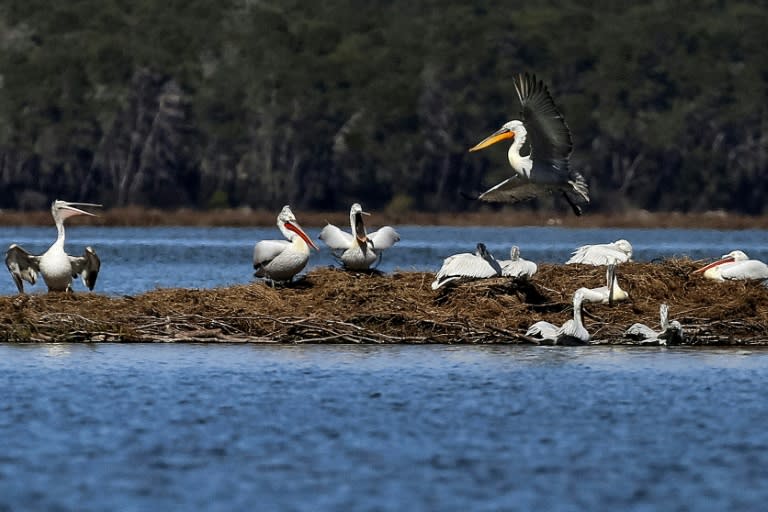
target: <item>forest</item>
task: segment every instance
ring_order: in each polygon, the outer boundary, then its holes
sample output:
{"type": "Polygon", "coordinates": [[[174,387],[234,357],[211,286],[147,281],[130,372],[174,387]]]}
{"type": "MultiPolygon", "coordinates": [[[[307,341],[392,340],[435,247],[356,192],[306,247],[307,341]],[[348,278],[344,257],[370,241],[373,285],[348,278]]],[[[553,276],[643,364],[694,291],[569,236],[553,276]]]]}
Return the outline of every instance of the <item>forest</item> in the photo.
{"type": "MultiPolygon", "coordinates": [[[[72,0],[65,2],[2,0],[0,14],[0,209],[44,208],[53,198],[99,202],[109,207],[138,206],[210,208],[249,207],[277,210],[284,204],[307,210],[347,209],[352,202],[393,211],[465,211],[483,207],[461,197],[460,191],[480,191],[510,174],[503,145],[475,154],[466,150],[520,112],[512,81],[518,73],[529,72],[544,80],[568,122],[575,142],[571,164],[588,178],[592,199],[587,212],[616,212],[634,210],[697,212],[719,209],[753,215],[768,213],[768,7],[764,0],[657,0],[629,3],[608,1],[430,0],[328,0],[316,3],[291,0],[72,0]]],[[[568,206],[547,199],[515,208],[568,210],[568,206]]]]}

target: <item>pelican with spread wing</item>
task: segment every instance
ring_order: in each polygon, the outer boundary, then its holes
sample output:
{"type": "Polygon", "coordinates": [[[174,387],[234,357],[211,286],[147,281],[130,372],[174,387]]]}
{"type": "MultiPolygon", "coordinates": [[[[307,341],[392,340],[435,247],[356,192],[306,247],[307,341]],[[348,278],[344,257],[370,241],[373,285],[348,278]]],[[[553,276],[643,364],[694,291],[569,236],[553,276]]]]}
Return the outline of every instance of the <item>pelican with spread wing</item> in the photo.
{"type": "Polygon", "coordinates": [[[705,278],[721,281],[732,280],[764,280],[768,279],[768,265],[760,260],[750,259],[742,250],[735,250],[722,256],[720,260],[713,262],[693,272],[696,273],[702,273],[705,278]]]}
{"type": "Polygon", "coordinates": [[[100,261],[94,250],[90,247],[86,247],[83,256],[72,256],[67,254],[64,249],[65,237],[64,220],[70,217],[81,215],[94,216],[93,213],[80,209],[80,207],[102,207],[97,204],[68,202],[60,200],[52,202],[51,211],[58,233],[56,241],[42,255],[32,255],[21,247],[15,244],[11,245],[6,253],[6,265],[17,287],[19,293],[24,293],[23,280],[35,285],[39,273],[41,274],[50,292],[67,292],[72,291],[72,279],[80,275],[84,284],[90,291],[94,288],[100,267],[100,261]]]}
{"type": "Polygon", "coordinates": [[[478,243],[475,254],[467,253],[462,253],[453,255],[446,258],[431,285],[432,289],[436,290],[448,283],[461,280],[467,280],[497,277],[502,275],[502,269],[499,263],[489,251],[483,243],[478,243]]]}
{"type": "Polygon", "coordinates": [[[289,206],[285,205],[277,217],[277,226],[287,240],[262,240],[255,244],[253,256],[253,264],[256,277],[262,277],[274,282],[290,282],[295,275],[305,267],[310,255],[310,247],[319,250],[297,222],[295,217],[289,206]]]}
{"type": "Polygon", "coordinates": [[[375,263],[380,261],[383,251],[391,247],[401,239],[399,235],[391,226],[385,226],[369,234],[366,232],[363,215],[371,215],[364,211],[359,203],[354,203],[350,210],[350,218],[351,234],[344,231],[332,224],[325,226],[318,237],[330,247],[334,254],[342,263],[345,268],[352,270],[367,270],[375,263]]]}
{"type": "Polygon", "coordinates": [[[516,202],[537,197],[543,193],[558,193],[563,195],[577,216],[582,214],[581,205],[589,202],[588,184],[580,173],[571,169],[569,161],[572,150],[571,133],[562,115],[556,106],[545,84],[532,75],[525,74],[517,77],[514,85],[522,107],[520,120],[513,120],[506,123],[497,131],[470,149],[471,153],[483,149],[503,140],[512,139],[512,143],[508,151],[508,160],[516,174],[479,195],[476,199],[493,202],[516,202]]]}

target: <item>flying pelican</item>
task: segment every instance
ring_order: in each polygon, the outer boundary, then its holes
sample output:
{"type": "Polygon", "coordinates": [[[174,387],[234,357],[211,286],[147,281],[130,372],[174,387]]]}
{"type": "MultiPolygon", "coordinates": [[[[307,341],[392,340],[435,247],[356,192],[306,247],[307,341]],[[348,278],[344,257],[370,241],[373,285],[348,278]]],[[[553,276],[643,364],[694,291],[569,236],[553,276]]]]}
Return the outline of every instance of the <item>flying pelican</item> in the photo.
{"type": "Polygon", "coordinates": [[[506,123],[497,131],[471,148],[470,152],[478,151],[505,139],[513,139],[508,152],[508,160],[516,174],[479,195],[477,199],[495,202],[516,202],[537,197],[543,192],[561,192],[577,216],[582,214],[580,204],[589,203],[588,186],[582,174],[569,168],[569,160],[572,150],[572,141],[570,131],[544,83],[527,74],[518,76],[514,84],[522,109],[520,114],[523,121],[513,120],[506,123]],[[519,154],[527,141],[526,155],[519,154]]]}
{"type": "Polygon", "coordinates": [[[90,247],[86,247],[83,256],[69,256],[64,249],[65,235],[64,220],[70,217],[80,215],[96,216],[77,207],[102,207],[97,204],[68,202],[56,199],[51,205],[51,212],[57,228],[58,234],[56,241],[41,255],[32,255],[16,244],[12,244],[6,253],[5,261],[20,294],[24,292],[22,279],[33,285],[36,283],[38,273],[42,274],[49,292],[57,292],[72,291],[72,278],[80,275],[85,286],[91,291],[94,287],[100,267],[100,261],[94,250],[90,247]]]}
{"type": "Polygon", "coordinates": [[[761,280],[768,279],[768,265],[762,261],[750,259],[743,251],[736,250],[720,257],[722,258],[693,272],[696,273],[703,273],[705,278],[721,281],[730,280],[761,280]]]}
{"type": "Polygon", "coordinates": [[[545,321],[539,321],[534,324],[527,330],[526,335],[538,339],[554,341],[555,344],[562,343],[587,343],[590,339],[590,335],[582,323],[582,303],[584,298],[581,292],[578,291],[573,294],[573,318],[568,320],[559,328],[553,324],[545,321]]]}
{"type": "Polygon", "coordinates": [[[573,252],[571,257],[565,264],[584,264],[597,266],[623,263],[631,260],[633,250],[631,245],[627,240],[621,239],[612,243],[591,245],[585,245],[578,248],[573,252]]]}
{"type": "Polygon", "coordinates": [[[295,217],[288,205],[285,205],[277,217],[277,226],[287,240],[263,240],[255,244],[253,256],[253,263],[256,277],[264,277],[273,282],[289,281],[306,266],[310,253],[309,247],[319,250],[297,222],[295,217]]]}
{"type": "Polygon", "coordinates": [[[368,235],[363,220],[363,215],[371,215],[364,211],[359,203],[354,203],[350,211],[350,218],[351,234],[343,231],[331,223],[324,227],[319,236],[332,250],[334,254],[342,263],[345,268],[353,270],[366,270],[375,262],[380,261],[383,251],[391,247],[401,239],[399,235],[391,226],[385,226],[368,235]]]}
{"type": "Polygon", "coordinates": [[[608,264],[606,271],[606,285],[601,287],[589,289],[587,288],[579,288],[576,292],[581,292],[584,298],[584,302],[600,303],[612,305],[616,301],[623,301],[629,298],[628,293],[621,288],[618,281],[614,264],[608,264]]]}
{"type": "Polygon", "coordinates": [[[466,253],[462,253],[450,256],[444,260],[443,264],[431,285],[432,289],[436,290],[442,286],[450,282],[462,279],[479,279],[484,278],[497,277],[501,275],[502,271],[500,264],[486,248],[483,243],[478,243],[475,254],[466,253]]]}
{"type": "Polygon", "coordinates": [[[668,316],[668,308],[667,304],[660,304],[660,323],[661,331],[658,332],[643,324],[636,323],[629,327],[625,333],[625,337],[633,339],[645,344],[649,344],[658,342],[660,345],[675,344],[682,342],[683,338],[683,330],[679,321],[675,320],[669,323],[668,316]]]}
{"type": "Polygon", "coordinates": [[[536,263],[531,261],[520,258],[520,252],[518,246],[512,246],[509,260],[499,260],[498,262],[502,270],[502,276],[506,277],[510,277],[523,279],[527,279],[533,276],[537,271],[537,267],[536,263]]]}

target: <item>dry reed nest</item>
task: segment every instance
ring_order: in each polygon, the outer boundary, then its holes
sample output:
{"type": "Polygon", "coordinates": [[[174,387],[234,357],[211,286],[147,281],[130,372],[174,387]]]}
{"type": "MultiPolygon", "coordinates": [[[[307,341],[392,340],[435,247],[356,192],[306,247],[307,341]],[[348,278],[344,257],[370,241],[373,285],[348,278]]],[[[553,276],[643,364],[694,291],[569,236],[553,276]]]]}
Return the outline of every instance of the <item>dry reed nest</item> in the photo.
{"type": "MultiPolygon", "coordinates": [[[[559,325],[572,316],[571,297],[576,288],[604,286],[605,267],[542,264],[538,273],[529,283],[500,278],[468,282],[434,292],[430,287],[432,273],[408,272],[385,275],[347,272],[329,268],[316,269],[289,287],[273,288],[262,282],[217,289],[162,289],[135,296],[114,297],[88,293],[15,296],[0,297],[0,340],[25,342],[72,341],[162,342],[166,341],[297,343],[528,343],[524,330],[538,319],[559,325]]],[[[741,282],[714,283],[691,273],[699,264],[687,259],[674,259],[653,263],[631,263],[618,266],[619,283],[630,295],[630,300],[612,305],[585,304],[585,324],[595,343],[617,344],[632,343],[621,335],[632,323],[640,322],[657,329],[659,304],[666,301],[670,308],[670,317],[683,323],[686,345],[739,345],[768,344],[768,289],[759,283],[741,282]]]]}

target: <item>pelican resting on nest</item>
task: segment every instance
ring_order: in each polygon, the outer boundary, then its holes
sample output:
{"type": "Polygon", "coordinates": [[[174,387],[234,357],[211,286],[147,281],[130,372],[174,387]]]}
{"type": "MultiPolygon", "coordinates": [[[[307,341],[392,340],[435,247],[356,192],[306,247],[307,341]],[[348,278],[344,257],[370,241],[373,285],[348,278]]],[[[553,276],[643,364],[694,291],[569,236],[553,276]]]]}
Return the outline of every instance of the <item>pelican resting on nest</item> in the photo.
{"type": "Polygon", "coordinates": [[[51,211],[58,233],[56,241],[41,255],[32,255],[16,244],[12,244],[6,253],[5,263],[15,283],[19,293],[24,293],[23,280],[35,285],[38,274],[41,274],[50,292],[72,292],[72,279],[80,275],[84,284],[90,291],[94,288],[100,267],[100,261],[94,250],[89,245],[82,256],[69,256],[64,249],[65,237],[64,220],[70,217],[79,215],[96,216],[91,213],[80,209],[79,207],[102,207],[98,204],[66,202],[58,199],[52,203],[51,211]]]}
{"type": "Polygon", "coordinates": [[[721,281],[730,280],[764,280],[768,279],[768,265],[762,261],[750,259],[742,250],[735,250],[722,256],[720,260],[711,263],[693,272],[696,273],[702,273],[705,278],[721,281]]]}
{"type": "Polygon", "coordinates": [[[499,260],[498,262],[501,267],[502,271],[501,275],[505,277],[510,277],[518,279],[528,279],[534,275],[537,271],[537,263],[521,258],[518,246],[513,246],[510,251],[510,260],[499,260]]]}
{"type": "Polygon", "coordinates": [[[297,222],[295,216],[287,204],[282,209],[278,216],[276,225],[287,240],[263,240],[255,244],[253,255],[253,264],[255,271],[254,276],[265,278],[273,282],[290,282],[294,276],[304,268],[309,258],[311,247],[318,250],[317,246],[312,241],[297,222]]]}
{"type": "Polygon", "coordinates": [[[612,305],[614,302],[627,300],[629,297],[628,293],[622,289],[618,283],[615,264],[608,264],[606,270],[606,285],[601,287],[589,289],[584,287],[576,290],[582,294],[584,298],[584,302],[599,303],[612,305]]]}
{"type": "Polygon", "coordinates": [[[364,211],[359,203],[354,203],[350,211],[350,218],[351,234],[343,231],[335,225],[329,224],[323,228],[319,236],[332,250],[334,256],[341,261],[344,267],[351,270],[367,270],[374,264],[380,262],[383,251],[391,247],[401,239],[399,235],[391,226],[385,226],[370,234],[366,233],[363,215],[371,215],[364,211]]]}
{"type": "Polygon", "coordinates": [[[683,329],[679,321],[673,320],[671,323],[668,318],[668,308],[667,304],[660,304],[660,323],[661,331],[656,331],[645,325],[640,323],[636,323],[629,327],[625,333],[625,337],[638,341],[642,344],[654,344],[665,345],[680,344],[683,340],[683,329]]]}
{"type": "Polygon", "coordinates": [[[613,264],[618,264],[630,261],[633,253],[632,245],[626,240],[621,239],[612,243],[591,245],[585,245],[578,248],[573,252],[571,257],[565,264],[584,264],[598,266],[613,264]]]}
{"type": "Polygon", "coordinates": [[[493,202],[516,202],[537,197],[545,193],[559,193],[565,198],[576,215],[582,215],[581,205],[589,202],[588,185],[580,173],[571,169],[569,161],[572,150],[571,134],[564,118],[556,106],[545,84],[534,76],[527,74],[518,76],[514,83],[515,89],[521,105],[520,120],[512,120],[506,123],[498,130],[471,148],[470,152],[478,151],[506,139],[513,139],[507,155],[515,174],[479,195],[476,199],[493,202]]]}
{"type": "Polygon", "coordinates": [[[578,291],[573,294],[573,318],[568,320],[560,328],[549,322],[543,321],[536,322],[527,330],[526,335],[537,340],[548,340],[552,341],[556,344],[582,344],[587,343],[590,339],[590,335],[584,326],[582,320],[582,309],[583,295],[578,291]]]}
{"type": "Polygon", "coordinates": [[[444,260],[443,264],[437,273],[434,280],[431,285],[432,289],[436,290],[448,283],[460,280],[469,280],[496,277],[501,276],[502,269],[499,263],[487,249],[483,243],[478,243],[475,254],[467,253],[462,253],[450,256],[444,260]]]}

